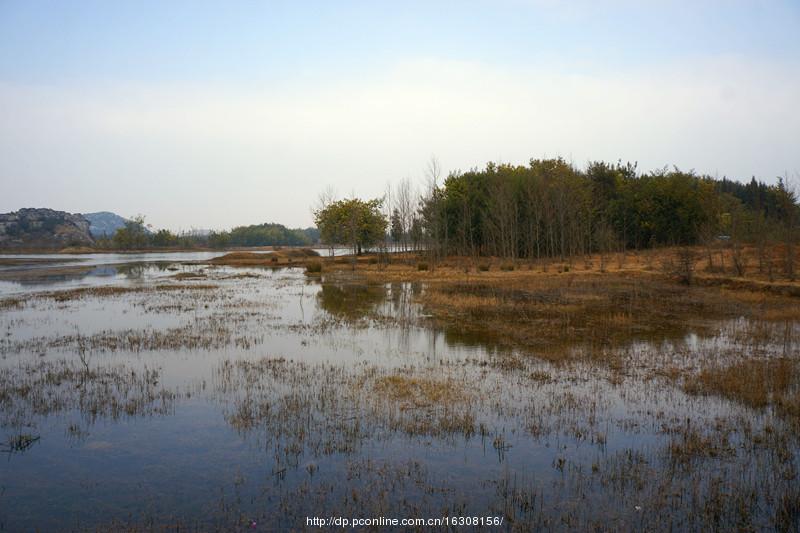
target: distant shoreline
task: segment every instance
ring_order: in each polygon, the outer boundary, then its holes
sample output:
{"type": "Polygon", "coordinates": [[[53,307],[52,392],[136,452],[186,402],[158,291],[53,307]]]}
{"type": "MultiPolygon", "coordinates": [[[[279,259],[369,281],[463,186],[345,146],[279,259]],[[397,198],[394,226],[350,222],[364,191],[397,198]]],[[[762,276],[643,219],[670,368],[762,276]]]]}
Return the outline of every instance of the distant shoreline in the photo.
{"type": "Polygon", "coordinates": [[[309,246],[289,245],[278,245],[276,246],[234,247],[219,248],[203,247],[180,247],[129,249],[98,249],[86,247],[66,248],[59,249],[49,248],[14,248],[4,249],[0,248],[0,255],[53,255],[60,254],[69,255],[73,254],[77,255],[100,254],[130,254],[157,253],[213,252],[225,253],[239,251],[274,251],[282,249],[309,248],[309,246]]]}

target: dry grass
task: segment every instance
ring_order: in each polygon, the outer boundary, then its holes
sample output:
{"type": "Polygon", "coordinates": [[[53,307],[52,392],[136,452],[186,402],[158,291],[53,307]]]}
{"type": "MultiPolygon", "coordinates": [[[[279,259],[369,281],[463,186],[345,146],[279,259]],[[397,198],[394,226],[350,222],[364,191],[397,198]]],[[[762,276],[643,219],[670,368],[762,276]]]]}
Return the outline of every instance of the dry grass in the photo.
{"type": "Polygon", "coordinates": [[[177,393],[159,385],[160,371],[146,368],[139,370],[120,365],[107,365],[91,366],[66,360],[26,362],[14,367],[0,369],[0,423],[5,426],[20,427],[30,427],[38,417],[77,410],[89,423],[100,417],[116,419],[123,416],[140,416],[172,413],[177,393]]]}
{"type": "Polygon", "coordinates": [[[432,378],[429,369],[410,367],[394,373],[371,365],[310,364],[279,358],[264,358],[254,361],[223,361],[215,375],[215,388],[227,404],[226,419],[236,430],[248,432],[258,428],[266,428],[269,441],[267,445],[287,460],[306,452],[314,456],[338,453],[354,453],[365,439],[384,439],[398,433],[410,436],[435,436],[472,435],[475,431],[477,416],[471,404],[478,398],[470,390],[469,376],[461,369],[454,367],[441,367],[441,378],[432,378]]]}
{"type": "Polygon", "coordinates": [[[773,359],[749,359],[724,367],[709,367],[685,379],[684,388],[688,393],[705,395],[713,394],[737,401],[754,408],[775,407],[779,412],[794,418],[800,418],[800,359],[777,358],[773,359]]]}
{"type": "Polygon", "coordinates": [[[426,407],[437,405],[464,403],[468,397],[462,385],[450,380],[437,379],[429,377],[410,376],[403,374],[393,374],[376,379],[372,389],[378,394],[398,403],[402,409],[426,407]]]}
{"type": "Polygon", "coordinates": [[[403,281],[423,281],[431,283],[460,281],[471,282],[475,280],[485,281],[528,281],[542,275],[597,274],[622,274],[629,276],[667,278],[678,281],[678,277],[669,266],[689,257],[691,261],[692,282],[701,285],[726,286],[736,290],[763,291],[779,295],[800,296],[800,281],[789,279],[781,275],[785,252],[782,246],[776,245],[763,252],[763,257],[759,259],[760,252],[756,246],[745,246],[735,251],[732,246],[720,243],[714,247],[670,248],[622,252],[602,255],[594,254],[568,259],[521,260],[515,264],[500,258],[449,257],[433,262],[425,254],[409,253],[391,254],[389,265],[374,260],[376,256],[368,254],[355,258],[349,257],[323,258],[326,263],[330,263],[330,269],[355,268],[370,280],[378,282],[403,281]],[[734,267],[733,255],[738,256],[745,273],[734,267]],[[428,270],[416,270],[421,258],[428,263],[428,270]]]}
{"type": "Polygon", "coordinates": [[[194,280],[207,279],[208,275],[202,271],[195,272],[181,272],[171,276],[172,278],[180,281],[187,280],[194,280]]]}
{"type": "Polygon", "coordinates": [[[513,280],[478,283],[451,282],[432,285],[418,299],[443,327],[478,333],[498,344],[528,349],[540,356],[562,358],[567,356],[571,348],[586,347],[594,349],[584,353],[599,354],[601,349],[618,348],[636,340],[662,340],[666,338],[681,338],[690,332],[705,334],[716,332],[720,320],[744,316],[759,319],[779,317],[785,319],[800,317],[800,308],[793,300],[775,297],[754,299],[739,298],[735,292],[682,286],[652,277],[649,281],[617,275],[561,275],[539,276],[526,281],[513,280]]]}
{"type": "MultiPolygon", "coordinates": [[[[698,247],[685,254],[682,249],[672,248],[633,253],[608,254],[601,261],[599,256],[589,256],[581,261],[564,262],[551,260],[516,264],[511,270],[508,263],[496,258],[481,258],[479,263],[473,258],[452,257],[430,264],[429,270],[416,269],[420,254],[393,254],[389,265],[374,265],[362,256],[352,265],[347,258],[327,259],[326,272],[356,268],[356,274],[370,283],[421,282],[427,287],[417,299],[444,329],[455,337],[476,335],[493,344],[527,349],[546,359],[561,360],[577,347],[585,348],[582,355],[609,357],[610,349],[623,347],[633,341],[679,339],[689,333],[714,334],[722,320],[744,317],[754,320],[781,321],[800,321],[800,308],[795,297],[800,294],[800,286],[797,282],[769,280],[757,276],[758,269],[752,267],[752,278],[735,277],[729,268],[709,273],[702,265],[707,259],[706,250],[698,247]],[[681,257],[692,257],[692,286],[687,286],[663,270],[663,265],[681,257]]],[[[716,261],[730,266],[730,248],[714,250],[716,261]]],[[[751,262],[755,261],[753,248],[739,252],[751,262]]],[[[780,247],[773,249],[774,261],[780,261],[780,247]]]]}
{"type": "Polygon", "coordinates": [[[189,287],[178,285],[159,284],[159,285],[136,287],[120,287],[116,286],[102,287],[89,287],[42,293],[35,296],[40,299],[52,299],[59,302],[75,300],[87,297],[94,297],[99,298],[137,293],[154,293],[174,291],[199,290],[207,290],[216,289],[217,285],[205,284],[194,284],[189,287]]]}
{"type": "Polygon", "coordinates": [[[0,300],[0,309],[18,309],[22,307],[24,303],[24,299],[15,297],[10,297],[12,298],[7,298],[0,300]]]}
{"type": "Polygon", "coordinates": [[[239,252],[232,252],[208,261],[212,264],[234,266],[251,266],[272,267],[279,266],[284,267],[288,265],[295,266],[303,266],[309,260],[319,260],[319,254],[314,250],[306,248],[290,248],[286,249],[275,250],[269,253],[239,252]]]}

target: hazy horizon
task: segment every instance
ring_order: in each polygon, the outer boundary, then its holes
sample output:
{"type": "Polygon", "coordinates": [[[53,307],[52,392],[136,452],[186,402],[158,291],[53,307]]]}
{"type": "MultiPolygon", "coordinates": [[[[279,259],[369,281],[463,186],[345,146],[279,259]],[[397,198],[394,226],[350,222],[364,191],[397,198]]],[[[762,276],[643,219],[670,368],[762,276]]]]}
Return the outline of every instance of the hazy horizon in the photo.
{"type": "Polygon", "coordinates": [[[208,3],[2,2],[0,10],[0,213],[27,207],[46,207],[73,212],[111,211],[126,217],[141,213],[156,227],[218,229],[270,221],[298,228],[312,225],[311,207],[320,191],[331,185],[342,195],[381,196],[387,184],[408,177],[421,184],[427,160],[435,153],[445,172],[484,166],[487,161],[524,164],[532,157],[563,157],[581,167],[591,160],[638,161],[641,172],[672,165],[717,177],[774,182],[777,176],[800,172],[800,106],[800,5],[790,1],[667,2],[656,6],[630,1],[560,3],[553,0],[509,0],[501,2],[314,3],[208,3]]]}

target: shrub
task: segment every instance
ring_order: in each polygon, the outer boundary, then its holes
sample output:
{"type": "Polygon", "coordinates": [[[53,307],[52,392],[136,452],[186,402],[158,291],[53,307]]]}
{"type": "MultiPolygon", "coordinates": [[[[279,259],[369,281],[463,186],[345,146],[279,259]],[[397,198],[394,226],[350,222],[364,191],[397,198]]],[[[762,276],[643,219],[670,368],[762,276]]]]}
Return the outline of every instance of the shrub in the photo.
{"type": "Polygon", "coordinates": [[[500,266],[500,269],[503,271],[513,271],[515,268],[516,267],[512,264],[504,264],[500,266]]]}
{"type": "Polygon", "coordinates": [[[418,263],[417,267],[418,271],[427,271],[429,268],[428,264],[423,262],[424,263],[418,263]]]}
{"type": "Polygon", "coordinates": [[[488,264],[482,264],[478,265],[478,270],[481,271],[485,272],[490,270],[490,265],[488,264]]]}
{"type": "Polygon", "coordinates": [[[278,257],[273,255],[271,258],[271,262],[278,262],[278,257]]]}
{"type": "Polygon", "coordinates": [[[306,269],[306,273],[318,273],[322,272],[322,263],[320,262],[311,262],[307,265],[306,269]]]}

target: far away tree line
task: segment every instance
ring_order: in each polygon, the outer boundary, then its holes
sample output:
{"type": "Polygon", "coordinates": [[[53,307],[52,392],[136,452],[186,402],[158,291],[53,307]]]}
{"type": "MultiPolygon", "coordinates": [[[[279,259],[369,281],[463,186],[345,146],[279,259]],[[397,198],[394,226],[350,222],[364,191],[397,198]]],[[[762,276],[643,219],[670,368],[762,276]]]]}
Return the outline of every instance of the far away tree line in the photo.
{"type": "Polygon", "coordinates": [[[322,195],[314,216],[323,242],[349,245],[356,253],[365,248],[424,250],[434,259],[447,255],[503,257],[511,260],[566,259],[586,254],[677,245],[709,244],[716,241],[727,241],[735,248],[746,242],[757,244],[761,269],[769,243],[783,243],[786,273],[794,278],[794,257],[800,214],[797,194],[784,177],[773,186],[753,179],[745,183],[666,168],[645,174],[638,173],[636,164],[593,162],[582,170],[560,159],[532,159],[528,165],[487,164],[485,168],[452,173],[439,185],[440,167],[434,158],[427,169],[428,184],[417,193],[409,180],[403,180],[379,199],[365,201],[354,198],[336,201],[328,191],[322,195]]]}
{"type": "Polygon", "coordinates": [[[307,246],[315,244],[319,241],[319,232],[316,228],[290,229],[280,224],[270,223],[236,227],[229,231],[214,231],[206,233],[188,232],[176,234],[166,229],[151,231],[141,214],[126,221],[125,226],[119,229],[109,238],[98,239],[98,245],[102,247],[129,250],[152,248],[182,248],[205,247],[215,248],[261,246],[307,246]]]}

